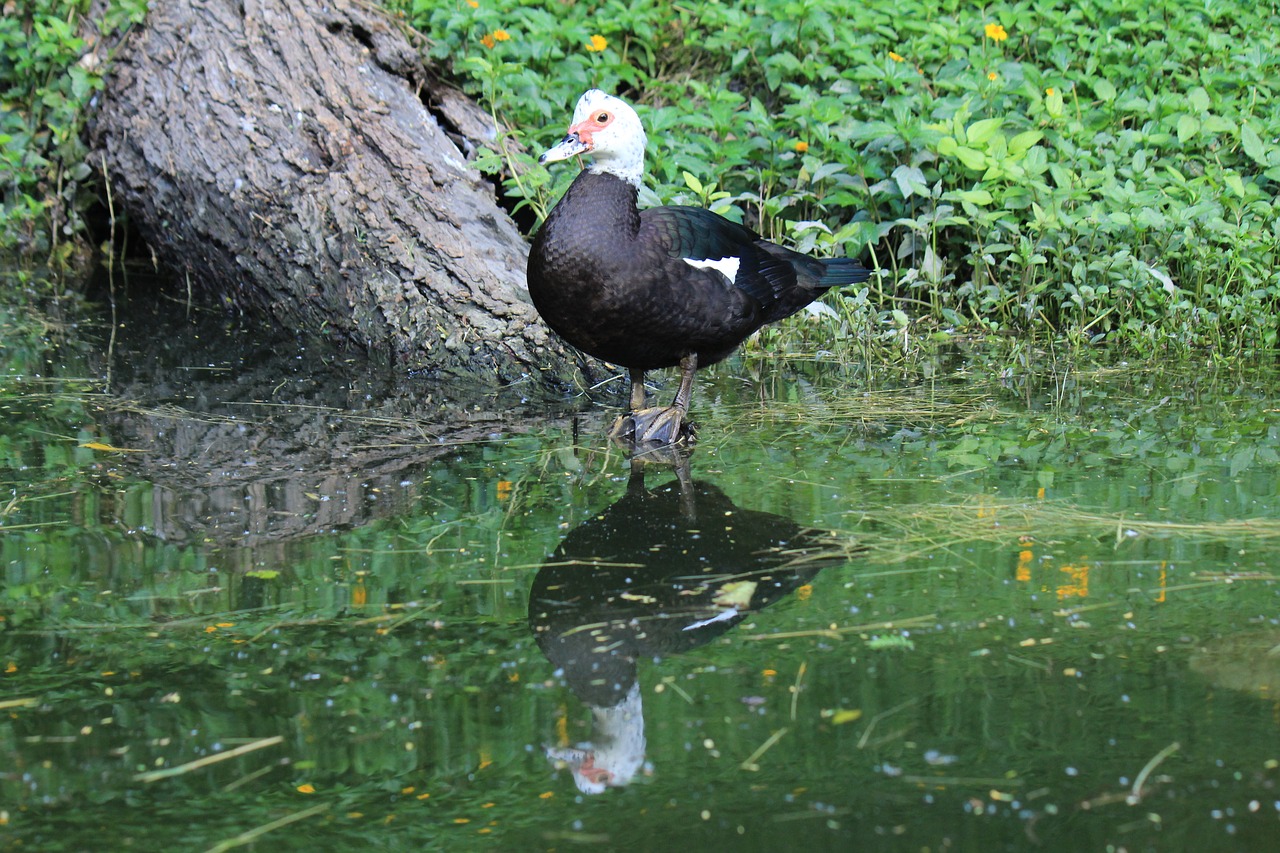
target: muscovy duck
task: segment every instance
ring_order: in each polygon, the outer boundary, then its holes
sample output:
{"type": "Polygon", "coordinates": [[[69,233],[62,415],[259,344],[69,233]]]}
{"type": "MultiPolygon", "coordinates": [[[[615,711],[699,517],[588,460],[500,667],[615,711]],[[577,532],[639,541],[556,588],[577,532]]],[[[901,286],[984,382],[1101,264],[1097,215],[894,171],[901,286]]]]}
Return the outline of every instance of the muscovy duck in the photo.
{"type": "Polygon", "coordinates": [[[579,174],[533,238],[527,272],[529,292],[537,310],[554,332],[585,353],[630,370],[630,411],[613,425],[612,435],[643,444],[672,444],[692,437],[685,421],[696,369],[722,360],[759,327],[792,315],[833,287],[867,280],[871,273],[853,258],[817,259],[768,242],[747,227],[695,206],[667,206],[638,210],[637,199],[643,172],[646,135],[637,113],[622,100],[595,88],[579,97],[567,136],[539,158],[543,165],[590,153],[594,162],[579,174]],[[679,387],[672,406],[645,408],[644,372],[678,365],[682,371],[679,387]]]}

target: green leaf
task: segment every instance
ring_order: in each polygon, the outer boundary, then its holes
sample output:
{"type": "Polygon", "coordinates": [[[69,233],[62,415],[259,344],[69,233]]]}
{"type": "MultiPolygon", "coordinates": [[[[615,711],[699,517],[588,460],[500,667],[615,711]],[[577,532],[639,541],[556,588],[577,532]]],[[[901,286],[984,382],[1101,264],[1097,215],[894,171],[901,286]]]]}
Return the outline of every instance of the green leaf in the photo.
{"type": "Polygon", "coordinates": [[[1176,130],[1179,142],[1184,144],[1198,133],[1200,128],[1200,123],[1198,119],[1189,114],[1182,114],[1179,118],[1176,125],[1176,130]]]}
{"type": "Polygon", "coordinates": [[[978,189],[977,190],[950,191],[943,197],[949,200],[955,200],[980,206],[990,205],[993,201],[993,195],[987,190],[978,189]]]}
{"type": "Polygon", "coordinates": [[[923,172],[919,167],[900,165],[894,169],[892,176],[896,182],[904,199],[915,195],[927,198],[930,194],[927,182],[923,172]]]}
{"type": "Polygon", "coordinates": [[[1062,92],[1058,89],[1050,89],[1051,93],[1046,92],[1045,103],[1045,109],[1049,116],[1053,118],[1060,118],[1064,112],[1064,101],[1062,92]]]}
{"type": "Polygon", "coordinates": [[[1016,158],[1019,157],[1043,139],[1043,135],[1040,131],[1028,130],[1013,136],[1008,143],[1008,151],[1009,155],[1016,158]]]}
{"type": "Polygon", "coordinates": [[[1235,173],[1226,173],[1223,177],[1224,184],[1237,196],[1242,199],[1246,196],[1243,182],[1240,176],[1235,173]]]}
{"type": "Polygon", "coordinates": [[[1190,90],[1187,96],[1188,102],[1192,108],[1198,112],[1203,113],[1208,111],[1211,103],[1209,94],[1203,87],[1197,86],[1190,90]]]}
{"type": "Polygon", "coordinates": [[[1261,166],[1266,167],[1270,165],[1266,150],[1260,137],[1249,122],[1243,122],[1240,130],[1241,144],[1244,151],[1254,162],[1261,166]]]}
{"type": "Polygon", "coordinates": [[[968,168],[977,170],[986,168],[987,164],[986,157],[983,153],[972,148],[964,146],[958,146],[955,152],[955,156],[968,168]]]}
{"type": "Polygon", "coordinates": [[[698,178],[687,170],[682,172],[684,181],[687,187],[697,195],[702,195],[704,192],[704,186],[698,178]]]}
{"type": "Polygon", "coordinates": [[[1003,119],[997,118],[978,120],[969,126],[966,133],[968,142],[971,146],[980,146],[989,140],[999,129],[1003,123],[1003,119]]]}
{"type": "Polygon", "coordinates": [[[1114,101],[1117,95],[1117,90],[1106,78],[1097,78],[1093,83],[1093,89],[1098,98],[1104,102],[1109,102],[1114,101]]]}

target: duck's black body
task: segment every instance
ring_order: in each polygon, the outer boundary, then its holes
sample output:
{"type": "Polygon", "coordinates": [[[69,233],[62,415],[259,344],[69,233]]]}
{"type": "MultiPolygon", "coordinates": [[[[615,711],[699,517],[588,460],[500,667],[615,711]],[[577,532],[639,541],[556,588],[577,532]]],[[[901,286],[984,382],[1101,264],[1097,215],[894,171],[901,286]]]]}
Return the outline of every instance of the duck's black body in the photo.
{"type": "Polygon", "coordinates": [[[581,95],[566,138],[542,155],[540,162],[559,162],[589,153],[595,162],[577,177],[534,238],[528,265],[528,286],[536,308],[551,328],[586,353],[630,369],[630,413],[614,424],[613,435],[643,445],[675,443],[692,437],[685,420],[696,368],[721,360],[762,325],[791,315],[834,286],[865,280],[870,273],[854,260],[817,260],[770,243],[749,229],[698,207],[665,207],[638,211],[646,136],[637,113],[624,102],[595,88],[581,95]],[[680,387],[670,407],[645,408],[644,371],[678,364],[681,369],[680,387]]]}
{"type": "Polygon", "coordinates": [[[535,306],[548,325],[570,343],[592,356],[638,371],[674,366],[693,354],[699,367],[722,360],[760,326],[792,315],[832,287],[865,280],[870,272],[851,259],[818,260],[767,242],[750,229],[698,207],[661,207],[638,211],[636,187],[612,174],[582,171],[534,237],[528,267],[528,286],[535,306]],[[737,269],[732,281],[724,271],[703,264],[737,258],[737,269]]]}

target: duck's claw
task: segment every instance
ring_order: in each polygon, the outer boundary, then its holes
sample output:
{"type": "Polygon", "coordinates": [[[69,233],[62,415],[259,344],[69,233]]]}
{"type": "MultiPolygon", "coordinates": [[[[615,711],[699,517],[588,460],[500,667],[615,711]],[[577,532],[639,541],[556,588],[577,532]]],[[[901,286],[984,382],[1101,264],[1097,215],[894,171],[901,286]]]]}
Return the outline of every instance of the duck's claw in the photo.
{"type": "Polygon", "coordinates": [[[685,411],[675,406],[642,409],[619,417],[615,422],[610,432],[612,438],[631,442],[637,445],[691,444],[695,439],[697,429],[695,424],[685,421],[685,411]]]}

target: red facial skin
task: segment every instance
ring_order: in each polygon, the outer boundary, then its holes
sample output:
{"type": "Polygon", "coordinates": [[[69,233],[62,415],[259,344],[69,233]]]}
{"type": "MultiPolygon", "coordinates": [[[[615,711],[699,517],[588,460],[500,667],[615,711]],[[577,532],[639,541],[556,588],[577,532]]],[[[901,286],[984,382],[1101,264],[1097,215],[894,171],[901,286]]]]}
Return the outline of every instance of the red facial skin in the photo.
{"type": "Polygon", "coordinates": [[[593,146],[593,134],[606,128],[613,120],[613,114],[605,110],[601,110],[596,112],[589,118],[569,128],[569,135],[576,134],[581,142],[588,147],[593,146]]]}

